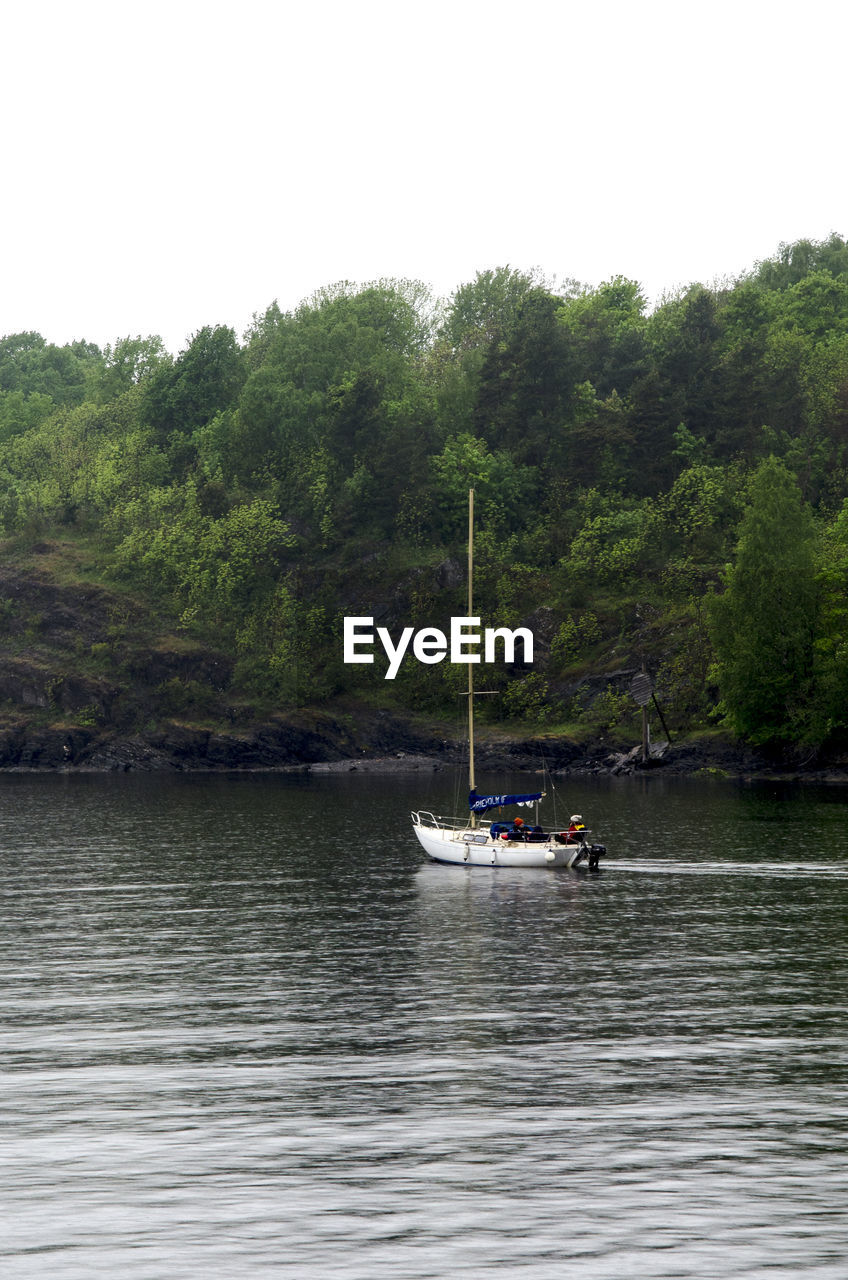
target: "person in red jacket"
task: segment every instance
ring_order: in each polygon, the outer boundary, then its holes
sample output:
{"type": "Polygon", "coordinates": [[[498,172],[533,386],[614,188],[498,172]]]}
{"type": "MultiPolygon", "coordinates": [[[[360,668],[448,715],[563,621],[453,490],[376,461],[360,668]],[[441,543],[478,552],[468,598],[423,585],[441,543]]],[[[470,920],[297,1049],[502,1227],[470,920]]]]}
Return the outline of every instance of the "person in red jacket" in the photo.
{"type": "Polygon", "coordinates": [[[586,830],[582,815],[576,814],[571,816],[570,820],[570,824],[567,835],[567,843],[579,843],[584,837],[586,830]]]}

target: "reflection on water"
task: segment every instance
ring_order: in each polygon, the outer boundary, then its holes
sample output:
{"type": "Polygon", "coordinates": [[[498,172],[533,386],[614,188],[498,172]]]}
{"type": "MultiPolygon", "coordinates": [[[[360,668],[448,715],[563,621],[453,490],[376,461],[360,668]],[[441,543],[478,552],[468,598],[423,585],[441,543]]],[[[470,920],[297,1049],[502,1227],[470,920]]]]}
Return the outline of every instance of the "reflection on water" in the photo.
{"type": "Polygon", "coordinates": [[[410,807],[452,810],[448,782],[433,778],[2,778],[0,975],[2,980],[3,1277],[427,1277],[442,1276],[752,1278],[779,1275],[842,1279],[848,1242],[846,1123],[848,840],[842,791],[649,780],[568,786],[562,812],[579,809],[611,851],[601,875],[425,865],[407,822],[410,807]]]}

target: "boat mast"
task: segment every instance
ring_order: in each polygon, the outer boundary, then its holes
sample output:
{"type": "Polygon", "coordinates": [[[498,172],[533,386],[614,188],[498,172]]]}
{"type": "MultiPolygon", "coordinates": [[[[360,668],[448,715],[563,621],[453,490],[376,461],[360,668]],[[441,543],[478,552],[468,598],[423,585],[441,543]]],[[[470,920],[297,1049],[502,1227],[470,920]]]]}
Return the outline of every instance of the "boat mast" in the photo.
{"type": "MultiPolygon", "coordinates": [[[[468,724],[469,746],[469,791],[473,792],[475,788],[474,745],[474,721],[473,664],[468,662],[468,724]]],[[[468,537],[468,588],[467,617],[472,617],[473,593],[473,527],[474,505],[474,488],[469,490],[468,537]]],[[[470,820],[472,828],[477,826],[477,814],[472,811],[470,820]]]]}

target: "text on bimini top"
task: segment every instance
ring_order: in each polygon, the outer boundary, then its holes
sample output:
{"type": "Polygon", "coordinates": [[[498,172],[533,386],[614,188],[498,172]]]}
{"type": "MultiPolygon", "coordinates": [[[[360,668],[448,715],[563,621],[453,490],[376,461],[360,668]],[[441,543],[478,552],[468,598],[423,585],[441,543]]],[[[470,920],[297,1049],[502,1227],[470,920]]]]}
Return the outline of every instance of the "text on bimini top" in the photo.
{"type": "MultiPolygon", "coordinates": [[[[467,664],[498,661],[496,643],[502,642],[503,661],[508,664],[515,662],[516,642],[521,640],[523,648],[522,658],[525,663],[533,663],[533,633],[527,628],[487,628],[480,634],[480,617],[452,617],[449,638],[440,628],[424,627],[416,632],[412,626],[403,628],[396,645],[386,627],[376,627],[376,633],[389,661],[385,679],[394,679],[411,644],[412,655],[422,663],[435,664],[449,657],[450,663],[467,664]]],[[[374,617],[344,617],[343,659],[345,663],[374,663],[374,617]]]]}

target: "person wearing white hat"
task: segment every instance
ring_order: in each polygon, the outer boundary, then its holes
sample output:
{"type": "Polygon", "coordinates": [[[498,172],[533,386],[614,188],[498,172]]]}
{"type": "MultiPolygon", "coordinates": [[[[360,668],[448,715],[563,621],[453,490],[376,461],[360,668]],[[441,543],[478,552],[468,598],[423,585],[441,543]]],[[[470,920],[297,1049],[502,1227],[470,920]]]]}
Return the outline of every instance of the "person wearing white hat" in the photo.
{"type": "Polygon", "coordinates": [[[568,843],[578,842],[582,837],[586,830],[582,815],[575,814],[570,816],[570,824],[568,832],[568,843]]]}

